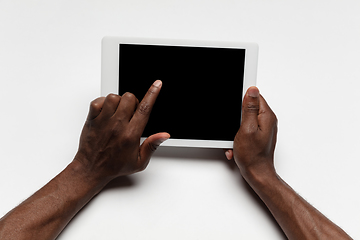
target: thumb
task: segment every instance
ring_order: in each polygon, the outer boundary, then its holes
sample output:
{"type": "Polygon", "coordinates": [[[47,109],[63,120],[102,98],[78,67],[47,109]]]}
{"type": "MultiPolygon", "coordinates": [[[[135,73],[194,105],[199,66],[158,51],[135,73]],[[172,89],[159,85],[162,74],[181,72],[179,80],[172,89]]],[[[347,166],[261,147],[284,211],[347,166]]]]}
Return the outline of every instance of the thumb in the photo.
{"type": "Polygon", "coordinates": [[[255,126],[257,130],[258,124],[259,104],[259,91],[257,87],[251,86],[247,91],[244,97],[242,107],[242,117],[241,124],[250,130],[255,126]]]}
{"type": "Polygon", "coordinates": [[[139,160],[141,161],[141,165],[145,166],[146,167],[152,155],[161,144],[165,141],[170,138],[170,134],[163,132],[164,133],[160,133],[154,134],[150,136],[146,139],[144,141],[141,145],[139,151],[139,160]]]}

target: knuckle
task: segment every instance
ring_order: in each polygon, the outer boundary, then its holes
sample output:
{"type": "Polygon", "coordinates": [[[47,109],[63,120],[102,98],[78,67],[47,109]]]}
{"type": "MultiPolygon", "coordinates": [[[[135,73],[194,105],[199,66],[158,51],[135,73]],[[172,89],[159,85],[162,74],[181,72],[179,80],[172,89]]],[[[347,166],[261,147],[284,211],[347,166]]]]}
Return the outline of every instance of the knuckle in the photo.
{"type": "Polygon", "coordinates": [[[258,113],[259,111],[259,105],[257,104],[251,103],[247,103],[245,106],[244,110],[249,113],[258,113]]]}
{"type": "Polygon", "coordinates": [[[139,104],[138,111],[139,113],[143,115],[149,115],[151,111],[151,107],[149,103],[147,102],[142,102],[139,104]]]}
{"type": "Polygon", "coordinates": [[[136,98],[134,94],[129,92],[127,92],[123,94],[122,97],[125,98],[132,100],[135,100],[136,98]]]}
{"type": "Polygon", "coordinates": [[[111,93],[112,94],[110,94],[105,98],[109,99],[107,100],[113,102],[118,102],[121,98],[119,95],[111,93]]]}
{"type": "Polygon", "coordinates": [[[118,95],[113,93],[111,93],[107,95],[107,98],[114,98],[118,97],[118,95]]]}
{"type": "Polygon", "coordinates": [[[135,135],[130,132],[127,132],[123,134],[122,139],[122,144],[125,146],[130,146],[135,144],[137,139],[133,136],[135,135]]]}
{"type": "Polygon", "coordinates": [[[147,93],[148,91],[148,94],[153,95],[151,94],[156,94],[158,90],[158,88],[153,86],[152,86],[148,89],[147,93]]]}
{"type": "Polygon", "coordinates": [[[270,124],[277,126],[278,121],[277,117],[274,112],[270,110],[268,114],[268,117],[270,124]]]}
{"type": "Polygon", "coordinates": [[[100,98],[93,100],[90,104],[90,108],[95,110],[99,110],[99,112],[102,108],[102,104],[99,102],[100,98]]]}

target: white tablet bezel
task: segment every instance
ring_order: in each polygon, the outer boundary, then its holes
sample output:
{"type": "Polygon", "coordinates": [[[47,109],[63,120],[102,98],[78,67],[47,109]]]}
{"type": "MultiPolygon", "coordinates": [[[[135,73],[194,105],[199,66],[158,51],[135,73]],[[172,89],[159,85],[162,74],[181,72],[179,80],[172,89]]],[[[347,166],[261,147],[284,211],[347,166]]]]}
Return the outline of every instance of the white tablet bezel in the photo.
{"type": "MultiPolygon", "coordinates": [[[[119,37],[104,37],[102,41],[101,64],[101,95],[105,96],[110,93],[114,93],[118,94],[119,64],[119,44],[134,44],[175,46],[204,47],[231,48],[246,49],[245,56],[244,77],[242,99],[248,87],[256,85],[258,54],[258,45],[254,43],[226,42],[207,41],[189,40],[154,39],[119,37]]],[[[162,144],[162,146],[185,147],[216,148],[233,149],[233,141],[216,141],[204,140],[182,139],[174,139],[170,138],[162,144]]],[[[142,96],[137,96],[138,98],[142,98],[142,96]]]]}

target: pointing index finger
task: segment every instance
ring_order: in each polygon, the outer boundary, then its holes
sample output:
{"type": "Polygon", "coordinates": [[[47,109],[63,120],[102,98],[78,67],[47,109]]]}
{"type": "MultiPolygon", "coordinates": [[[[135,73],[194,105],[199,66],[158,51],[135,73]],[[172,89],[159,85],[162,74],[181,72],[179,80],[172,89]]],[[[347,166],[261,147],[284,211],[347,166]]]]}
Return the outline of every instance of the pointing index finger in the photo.
{"type": "Polygon", "coordinates": [[[136,129],[136,134],[141,135],[147,123],[152,109],[159,94],[162,85],[162,81],[158,80],[156,80],[149,89],[142,100],[139,104],[130,122],[136,129]]]}

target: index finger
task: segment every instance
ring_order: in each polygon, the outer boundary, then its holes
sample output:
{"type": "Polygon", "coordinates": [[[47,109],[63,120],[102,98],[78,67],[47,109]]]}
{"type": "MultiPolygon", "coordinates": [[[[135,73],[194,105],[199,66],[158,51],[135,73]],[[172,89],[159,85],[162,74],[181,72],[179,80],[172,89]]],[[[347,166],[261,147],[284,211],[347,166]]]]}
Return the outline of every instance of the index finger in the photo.
{"type": "Polygon", "coordinates": [[[142,100],[139,104],[130,122],[130,124],[134,126],[136,128],[134,132],[138,135],[141,135],[144,130],[147,123],[154,104],[159,94],[162,84],[161,80],[156,80],[149,89],[142,100]]]}

